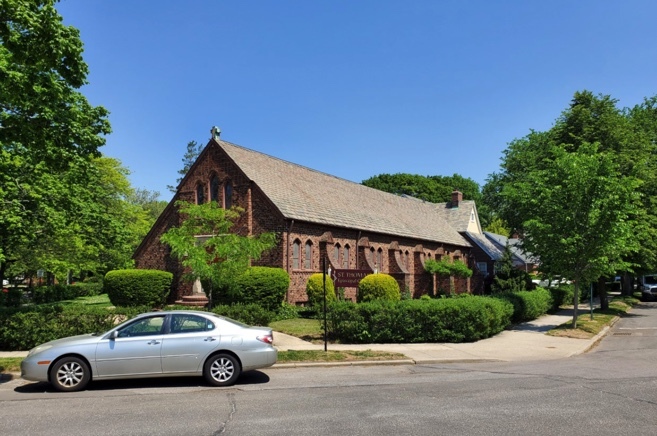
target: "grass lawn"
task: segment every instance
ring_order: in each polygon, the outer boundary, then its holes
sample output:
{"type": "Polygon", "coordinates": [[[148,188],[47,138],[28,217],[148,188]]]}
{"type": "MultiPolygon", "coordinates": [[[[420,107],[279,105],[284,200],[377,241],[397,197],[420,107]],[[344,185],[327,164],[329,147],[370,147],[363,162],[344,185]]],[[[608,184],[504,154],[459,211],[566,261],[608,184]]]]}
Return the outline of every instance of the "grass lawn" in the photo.
{"type": "Polygon", "coordinates": [[[20,372],[20,364],[23,359],[22,357],[12,357],[8,358],[0,358],[0,373],[13,372],[20,372]]]}
{"type": "Polygon", "coordinates": [[[107,294],[102,294],[100,295],[83,297],[79,297],[73,300],[67,300],[60,302],[63,304],[74,304],[89,305],[101,307],[112,307],[112,305],[107,294]]]}
{"type": "Polygon", "coordinates": [[[326,352],[322,350],[288,350],[288,351],[278,351],[278,363],[309,362],[333,362],[367,360],[379,361],[380,360],[396,360],[409,359],[404,354],[370,350],[360,351],[334,351],[330,350],[326,352]]]}
{"type": "Polygon", "coordinates": [[[312,319],[297,318],[295,319],[276,321],[269,324],[269,327],[276,331],[300,338],[307,341],[323,341],[323,330],[320,321],[312,319]]]}
{"type": "Polygon", "coordinates": [[[609,302],[609,309],[604,311],[600,309],[594,309],[592,319],[590,312],[578,315],[577,322],[577,329],[571,329],[572,321],[567,322],[548,332],[548,335],[560,337],[581,338],[585,339],[593,337],[602,331],[604,327],[610,324],[615,317],[621,316],[629,311],[634,305],[638,304],[639,300],[633,297],[618,297],[609,302]]]}

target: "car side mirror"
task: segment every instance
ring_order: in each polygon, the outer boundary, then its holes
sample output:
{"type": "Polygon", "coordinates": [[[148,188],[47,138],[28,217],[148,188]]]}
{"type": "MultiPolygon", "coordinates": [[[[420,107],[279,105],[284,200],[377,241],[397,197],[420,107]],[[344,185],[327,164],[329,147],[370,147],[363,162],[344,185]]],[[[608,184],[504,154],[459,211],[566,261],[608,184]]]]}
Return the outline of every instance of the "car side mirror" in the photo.
{"type": "Polygon", "coordinates": [[[109,339],[115,339],[119,336],[119,332],[116,330],[110,333],[109,339]]]}

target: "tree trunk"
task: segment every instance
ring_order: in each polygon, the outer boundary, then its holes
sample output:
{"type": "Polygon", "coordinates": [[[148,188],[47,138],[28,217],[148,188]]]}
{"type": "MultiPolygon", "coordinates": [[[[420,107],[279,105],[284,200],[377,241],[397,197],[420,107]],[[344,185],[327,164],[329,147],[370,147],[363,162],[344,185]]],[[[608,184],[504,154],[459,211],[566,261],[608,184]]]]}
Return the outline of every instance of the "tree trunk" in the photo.
{"type": "Polygon", "coordinates": [[[606,284],[605,282],[605,278],[601,276],[598,280],[597,285],[597,290],[600,301],[601,309],[606,311],[609,307],[606,284]]]}
{"type": "Polygon", "coordinates": [[[625,296],[632,296],[633,294],[633,288],[632,277],[628,272],[624,272],[621,277],[621,294],[625,296]]]}
{"type": "Polygon", "coordinates": [[[574,282],[573,304],[574,307],[572,325],[572,329],[576,329],[577,327],[578,308],[579,298],[579,281],[577,278],[574,282]]]}

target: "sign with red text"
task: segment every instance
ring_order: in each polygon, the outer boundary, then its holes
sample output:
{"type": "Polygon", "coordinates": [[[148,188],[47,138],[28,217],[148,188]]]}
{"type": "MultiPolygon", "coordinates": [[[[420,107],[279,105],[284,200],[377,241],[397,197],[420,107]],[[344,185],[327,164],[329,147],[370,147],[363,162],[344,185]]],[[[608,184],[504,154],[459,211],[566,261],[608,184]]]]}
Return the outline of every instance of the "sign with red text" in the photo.
{"type": "Polygon", "coordinates": [[[331,272],[331,277],[334,283],[334,287],[357,287],[361,279],[370,274],[372,274],[371,270],[338,269],[337,269],[332,271],[331,272]]]}

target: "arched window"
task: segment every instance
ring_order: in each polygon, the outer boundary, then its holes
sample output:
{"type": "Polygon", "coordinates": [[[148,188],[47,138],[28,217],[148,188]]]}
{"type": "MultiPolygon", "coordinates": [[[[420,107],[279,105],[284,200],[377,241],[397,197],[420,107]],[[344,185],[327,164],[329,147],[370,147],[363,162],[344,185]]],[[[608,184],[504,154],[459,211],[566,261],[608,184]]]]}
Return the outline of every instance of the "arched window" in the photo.
{"type": "Polygon", "coordinates": [[[407,268],[410,268],[410,255],[409,251],[406,251],[405,254],[405,264],[407,268]]]}
{"type": "Polygon", "coordinates": [[[345,245],[343,253],[343,257],[342,262],[343,269],[348,269],[349,267],[349,263],[350,249],[349,245],[345,245]]]}
{"type": "Polygon", "coordinates": [[[307,241],[305,245],[304,269],[312,269],[312,243],[311,241],[307,241]]]}
{"type": "Polygon", "coordinates": [[[299,240],[295,240],[293,244],[292,259],[292,268],[295,269],[299,269],[300,263],[300,242],[299,240]]]}
{"type": "Polygon", "coordinates": [[[231,181],[229,181],[229,180],[225,182],[224,187],[224,208],[229,210],[232,206],[232,202],[233,188],[231,181]]]}
{"type": "Polygon", "coordinates": [[[205,203],[205,187],[203,184],[199,183],[196,187],[196,203],[200,205],[201,204],[205,203]]]}
{"type": "Polygon", "coordinates": [[[339,266],[340,264],[340,251],[341,247],[339,243],[336,243],[334,247],[334,255],[333,253],[334,259],[333,257],[334,264],[339,266]]]}
{"type": "Polygon", "coordinates": [[[383,271],[383,251],[380,247],[377,251],[377,258],[376,262],[377,262],[378,271],[381,272],[383,271]]]}
{"type": "Polygon", "coordinates": [[[215,175],[217,174],[213,175],[210,181],[210,200],[213,201],[218,202],[219,200],[219,187],[220,189],[219,179],[217,175],[215,175]]]}

